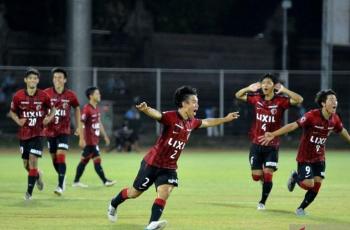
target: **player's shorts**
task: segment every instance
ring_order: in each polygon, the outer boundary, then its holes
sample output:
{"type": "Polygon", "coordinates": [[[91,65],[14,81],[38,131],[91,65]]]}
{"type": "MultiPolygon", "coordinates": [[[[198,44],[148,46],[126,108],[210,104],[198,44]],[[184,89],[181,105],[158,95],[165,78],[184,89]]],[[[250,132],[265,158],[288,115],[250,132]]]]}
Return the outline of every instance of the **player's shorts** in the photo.
{"type": "Polygon", "coordinates": [[[36,155],[34,156],[41,157],[42,155],[43,148],[42,141],[42,137],[36,137],[26,140],[20,140],[20,151],[22,155],[22,159],[28,160],[29,158],[29,154],[36,155]]]}
{"type": "Polygon", "coordinates": [[[99,156],[100,156],[99,150],[99,146],[97,145],[88,145],[86,146],[85,146],[83,150],[82,155],[85,158],[93,158],[99,156]]]}
{"type": "Polygon", "coordinates": [[[47,140],[49,151],[51,153],[56,153],[58,149],[65,150],[67,151],[69,148],[68,139],[68,135],[59,135],[55,137],[48,137],[47,140]]]}
{"type": "Polygon", "coordinates": [[[322,162],[308,163],[302,163],[298,162],[298,176],[300,180],[308,179],[312,179],[316,176],[320,177],[324,179],[325,177],[325,172],[326,166],[325,161],[320,161],[322,162]]]}
{"type": "Polygon", "coordinates": [[[136,190],[141,191],[145,191],[154,183],[156,188],[161,185],[165,184],[169,184],[174,186],[177,187],[178,185],[178,180],[177,173],[175,169],[168,169],[155,167],[148,164],[143,160],[142,161],[138,173],[134,181],[133,186],[136,190]]]}
{"type": "Polygon", "coordinates": [[[252,144],[250,149],[249,160],[251,166],[251,170],[257,170],[265,168],[270,168],[276,171],[278,167],[278,148],[276,147],[269,146],[265,146],[254,144],[252,144]]]}

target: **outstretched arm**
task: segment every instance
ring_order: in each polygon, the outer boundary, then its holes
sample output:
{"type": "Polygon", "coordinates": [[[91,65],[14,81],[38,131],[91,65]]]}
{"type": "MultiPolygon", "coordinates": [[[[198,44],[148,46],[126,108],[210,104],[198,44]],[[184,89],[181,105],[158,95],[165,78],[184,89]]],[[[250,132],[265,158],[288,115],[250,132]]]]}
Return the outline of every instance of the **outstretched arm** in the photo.
{"type": "Polygon", "coordinates": [[[237,92],[236,91],[235,97],[240,100],[245,101],[247,101],[247,93],[250,92],[254,92],[261,88],[261,86],[260,82],[257,82],[252,84],[247,87],[243,88],[237,92]]]}
{"type": "Polygon", "coordinates": [[[341,132],[340,133],[341,137],[347,141],[349,144],[350,142],[350,136],[347,130],[348,129],[343,128],[341,132]]]}
{"type": "Polygon", "coordinates": [[[300,126],[296,123],[298,122],[292,122],[294,123],[290,123],[277,130],[273,132],[266,132],[265,135],[258,137],[259,143],[260,141],[262,145],[266,145],[272,140],[276,137],[290,132],[295,130],[300,126]]]}
{"type": "Polygon", "coordinates": [[[148,116],[154,119],[160,121],[162,117],[162,113],[157,110],[152,108],[148,106],[146,102],[143,102],[137,105],[136,106],[136,107],[139,111],[144,113],[148,116]]]}
{"type": "Polygon", "coordinates": [[[228,114],[225,117],[221,118],[213,118],[203,119],[200,128],[203,128],[215,126],[228,122],[229,122],[238,118],[239,116],[239,112],[232,112],[228,114]]]}
{"type": "Polygon", "coordinates": [[[276,93],[283,93],[289,96],[290,98],[290,103],[293,105],[301,104],[303,101],[303,97],[300,95],[288,89],[281,84],[277,84],[276,87],[277,91],[278,90],[276,93]]]}

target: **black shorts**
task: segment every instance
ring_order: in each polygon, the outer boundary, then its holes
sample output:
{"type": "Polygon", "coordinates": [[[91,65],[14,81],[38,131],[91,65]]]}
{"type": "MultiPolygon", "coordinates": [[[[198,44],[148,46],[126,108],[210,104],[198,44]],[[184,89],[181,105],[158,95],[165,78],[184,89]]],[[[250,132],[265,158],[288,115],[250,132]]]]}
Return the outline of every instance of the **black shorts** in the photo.
{"type": "Polygon", "coordinates": [[[83,150],[82,155],[85,158],[93,158],[101,155],[99,153],[99,149],[98,145],[88,145],[86,146],[85,146],[83,150]]]}
{"type": "Polygon", "coordinates": [[[172,185],[176,187],[178,186],[178,180],[177,173],[175,169],[170,169],[160,168],[149,165],[143,160],[142,161],[138,173],[134,181],[133,186],[136,190],[141,191],[145,191],[154,183],[156,187],[157,187],[164,184],[168,184],[172,185]]]}
{"type": "Polygon", "coordinates": [[[36,155],[34,156],[41,157],[42,155],[43,148],[42,141],[42,137],[36,137],[26,140],[20,140],[20,151],[22,155],[22,159],[24,159],[28,160],[29,158],[29,154],[36,155]]]}
{"type": "Polygon", "coordinates": [[[325,161],[320,161],[322,162],[308,163],[302,163],[298,162],[298,176],[300,180],[308,179],[312,179],[316,176],[320,177],[324,179],[325,177],[325,172],[326,166],[325,161]]]}
{"type": "Polygon", "coordinates": [[[47,138],[49,151],[51,153],[56,153],[58,149],[65,150],[67,151],[69,149],[68,140],[68,135],[58,135],[60,136],[53,137],[49,137],[47,138]]]}
{"type": "Polygon", "coordinates": [[[278,148],[270,146],[265,146],[254,144],[253,143],[250,149],[249,160],[251,167],[252,170],[257,170],[265,168],[270,168],[276,171],[278,167],[278,148]]]}

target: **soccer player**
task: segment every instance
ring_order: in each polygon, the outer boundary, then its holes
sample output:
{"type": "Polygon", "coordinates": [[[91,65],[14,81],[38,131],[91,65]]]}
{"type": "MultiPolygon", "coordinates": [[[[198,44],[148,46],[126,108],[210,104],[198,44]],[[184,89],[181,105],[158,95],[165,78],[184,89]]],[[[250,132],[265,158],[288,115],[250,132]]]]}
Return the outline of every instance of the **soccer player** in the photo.
{"type": "Polygon", "coordinates": [[[65,180],[66,168],[65,157],[69,147],[68,142],[68,138],[71,132],[70,125],[70,116],[71,108],[74,108],[75,112],[75,122],[76,126],[75,135],[79,135],[80,141],[82,141],[81,128],[79,103],[76,95],[73,91],[66,88],[65,85],[67,81],[67,72],[63,69],[59,68],[55,68],[51,70],[53,81],[53,86],[44,90],[49,95],[51,102],[55,106],[56,110],[54,120],[48,124],[48,125],[45,129],[45,134],[47,137],[49,149],[54,167],[58,175],[58,185],[54,191],[54,193],[60,196],[65,189],[65,180]]]}
{"type": "Polygon", "coordinates": [[[103,135],[105,142],[107,146],[110,144],[110,140],[107,134],[101,121],[100,113],[98,105],[101,99],[101,95],[99,89],[96,87],[89,87],[85,92],[88,99],[89,103],[84,106],[82,112],[81,117],[81,121],[83,125],[84,143],[81,145],[85,147],[84,148],[82,154],[81,160],[77,167],[74,182],[72,185],[74,187],[80,187],[85,188],[89,186],[80,182],[80,178],[82,175],[89,160],[92,159],[93,161],[95,170],[105,186],[113,186],[116,182],[106,178],[101,164],[101,160],[98,143],[99,143],[100,133],[103,135]]]}
{"type": "Polygon", "coordinates": [[[230,113],[225,118],[214,118],[202,120],[195,118],[198,108],[198,101],[196,89],[189,86],[182,86],[175,91],[174,97],[177,110],[164,112],[160,112],[148,106],[146,101],[136,105],[137,109],[153,119],[159,122],[163,125],[163,130],[155,145],[149,151],[143,159],[141,163],[140,168],[132,186],[121,190],[118,195],[111,200],[108,209],[108,219],[114,223],[117,219],[117,207],[127,199],[137,198],[153,184],[155,184],[157,193],[157,197],[154,202],[151,211],[151,216],[146,230],[159,229],[163,229],[168,222],[164,220],[159,220],[172,190],[178,186],[177,167],[177,162],[183,149],[188,141],[192,131],[198,128],[204,128],[219,125],[233,120],[239,117],[238,112],[230,113]]]}
{"type": "Polygon", "coordinates": [[[28,183],[27,190],[24,197],[25,200],[31,200],[34,186],[37,185],[38,190],[43,190],[42,174],[38,168],[38,160],[42,155],[42,138],[44,125],[47,125],[53,118],[55,113],[55,109],[50,102],[49,96],[43,91],[37,88],[39,81],[40,74],[39,71],[33,68],[29,68],[26,72],[24,77],[24,81],[27,88],[17,91],[13,97],[9,114],[11,118],[19,127],[18,136],[20,143],[20,150],[25,168],[28,173],[28,183]]]}
{"type": "Polygon", "coordinates": [[[303,189],[307,191],[305,195],[304,199],[300,205],[296,210],[296,215],[301,216],[306,215],[305,208],[311,204],[317,195],[321,186],[322,182],[325,177],[325,146],[328,136],[333,132],[337,133],[350,143],[350,137],[348,131],[344,128],[340,117],[336,112],[338,104],[336,94],[334,91],[329,89],[330,90],[323,90],[317,93],[315,101],[320,107],[319,109],[315,109],[308,112],[298,120],[296,122],[290,123],[273,132],[267,132],[262,136],[258,138],[262,145],[266,145],[276,137],[295,130],[300,127],[304,130],[300,142],[296,160],[297,162],[297,172],[293,171],[288,181],[288,189],[291,193],[293,191],[296,183],[303,189]]]}
{"type": "Polygon", "coordinates": [[[281,127],[284,111],[292,105],[296,105],[302,103],[303,99],[300,95],[284,87],[282,84],[278,83],[276,77],[271,74],[266,74],[261,77],[259,82],[250,85],[238,91],[234,96],[238,99],[244,101],[254,106],[255,120],[252,125],[250,132],[251,145],[249,157],[249,161],[251,166],[252,178],[255,181],[262,181],[262,193],[261,198],[257,206],[257,210],[265,210],[265,203],[272,189],[273,184],[272,180],[273,174],[278,168],[278,160],[279,138],[276,138],[270,142],[267,146],[262,146],[257,139],[266,132],[271,132],[281,127]]]}

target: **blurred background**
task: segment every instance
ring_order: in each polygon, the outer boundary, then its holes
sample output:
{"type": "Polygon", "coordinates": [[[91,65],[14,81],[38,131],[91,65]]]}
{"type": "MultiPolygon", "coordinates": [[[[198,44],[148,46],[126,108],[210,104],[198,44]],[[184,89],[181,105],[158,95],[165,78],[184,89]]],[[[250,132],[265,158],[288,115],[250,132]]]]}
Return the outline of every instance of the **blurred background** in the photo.
{"type": "MultiPolygon", "coordinates": [[[[304,112],[316,107],[314,96],[321,89],[332,88],[337,92],[339,104],[338,111],[342,117],[345,127],[350,127],[350,0],[310,0],[306,1],[288,0],[223,0],[219,1],[207,0],[58,0],[0,0],[0,127],[1,145],[13,142],[16,147],[16,125],[6,116],[14,92],[23,87],[23,74],[27,66],[37,67],[41,72],[39,88],[51,87],[50,69],[55,66],[65,67],[69,73],[69,87],[76,91],[82,104],[86,102],[83,91],[90,85],[96,85],[101,89],[103,101],[101,107],[104,122],[110,135],[117,138],[126,126],[139,137],[139,147],[150,146],[159,131],[159,124],[135,111],[134,104],[144,100],[153,107],[163,111],[173,109],[173,92],[179,86],[188,84],[198,88],[200,111],[196,114],[199,118],[223,116],[230,111],[239,111],[241,115],[239,122],[235,122],[210,130],[199,130],[192,137],[191,146],[221,148],[245,148],[249,145],[248,132],[253,117],[252,110],[249,106],[234,99],[234,92],[256,81],[267,71],[278,76],[284,85],[303,96],[303,106],[292,108],[286,113],[285,122],[296,121],[304,112]]],[[[299,137],[299,132],[284,137],[283,146],[295,147],[299,137]]],[[[330,147],[345,148],[347,144],[336,138],[330,138],[330,147]]]]}

